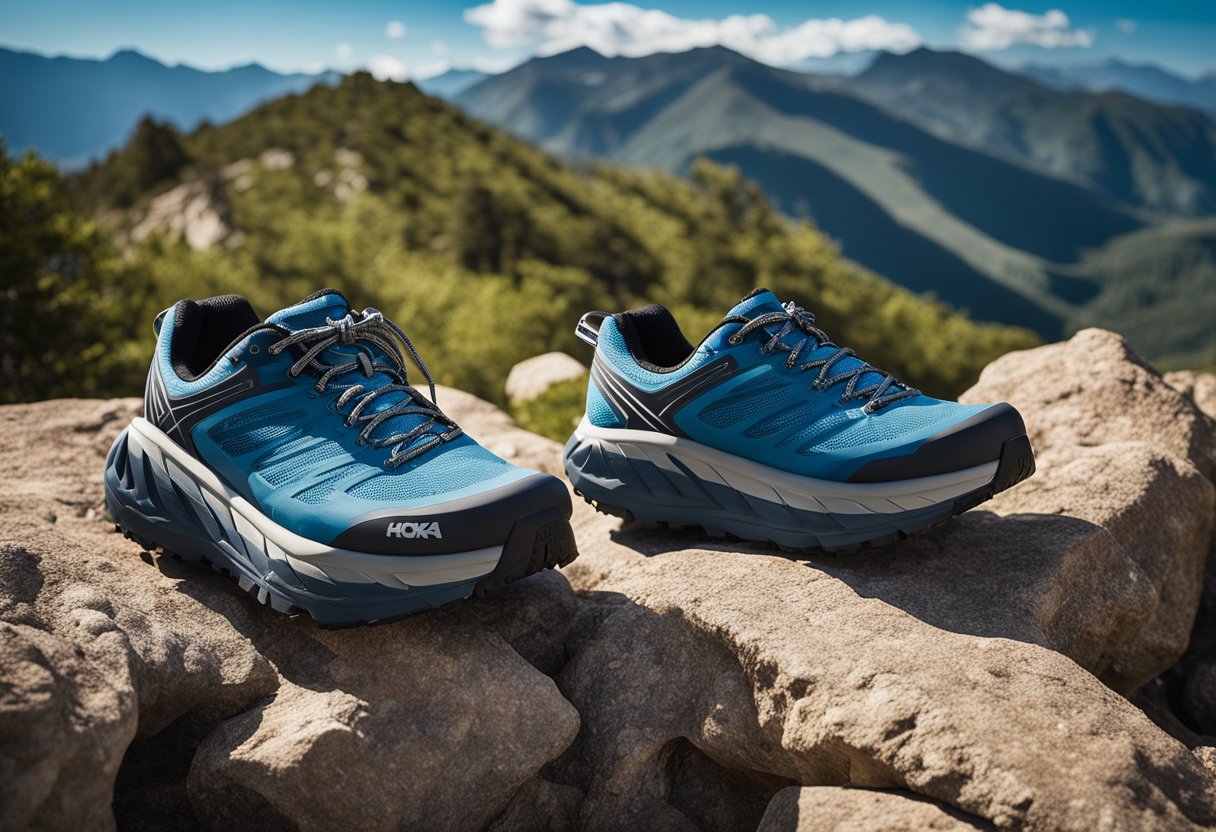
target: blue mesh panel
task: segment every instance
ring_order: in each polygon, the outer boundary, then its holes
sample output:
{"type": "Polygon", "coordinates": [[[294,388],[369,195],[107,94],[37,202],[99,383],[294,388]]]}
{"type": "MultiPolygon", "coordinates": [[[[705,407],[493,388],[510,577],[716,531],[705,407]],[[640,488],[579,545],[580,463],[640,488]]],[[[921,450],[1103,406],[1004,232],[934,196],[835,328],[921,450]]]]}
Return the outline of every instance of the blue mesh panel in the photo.
{"type": "Polygon", "coordinates": [[[360,462],[352,462],[343,465],[334,470],[328,477],[294,495],[295,499],[308,504],[319,504],[325,501],[334,490],[339,481],[355,473],[360,469],[370,472],[376,470],[360,462]]]}
{"type": "Polygon", "coordinates": [[[797,454],[808,455],[820,452],[841,450],[896,439],[907,434],[921,432],[939,423],[949,423],[959,416],[975,410],[971,406],[947,402],[933,405],[895,407],[861,419],[851,419],[847,412],[841,412],[818,421],[797,437],[791,437],[787,442],[802,438],[811,430],[816,434],[831,433],[822,440],[810,442],[797,449],[797,454]]]}
{"type": "Polygon", "coordinates": [[[472,486],[501,475],[511,468],[510,464],[471,441],[467,444],[436,453],[427,454],[415,465],[408,464],[396,469],[387,469],[349,489],[347,493],[356,498],[375,501],[404,501],[426,498],[472,486]]]}
{"type": "Polygon", "coordinates": [[[280,401],[253,408],[218,422],[208,430],[208,435],[228,456],[240,456],[260,449],[295,432],[299,421],[307,415],[305,410],[292,408],[280,401]]]}
{"type": "Polygon", "coordinates": [[[255,463],[255,468],[260,476],[273,487],[280,487],[302,477],[309,470],[314,468],[328,460],[347,454],[340,444],[331,440],[318,443],[306,438],[288,443],[281,450],[300,448],[305,450],[286,456],[278,452],[255,463]]]}
{"type": "Polygon", "coordinates": [[[626,422],[621,415],[617,413],[605,399],[593,382],[589,382],[586,409],[587,416],[591,424],[599,427],[614,428],[623,428],[626,422]]]}
{"type": "Polygon", "coordinates": [[[699,412],[698,417],[703,421],[719,429],[726,428],[744,419],[758,418],[784,403],[794,392],[791,385],[765,377],[738,387],[728,396],[708,405],[699,412]]]}
{"type": "Polygon", "coordinates": [[[772,414],[748,427],[743,434],[749,438],[760,438],[770,436],[784,431],[804,423],[820,405],[811,399],[772,414]]]}

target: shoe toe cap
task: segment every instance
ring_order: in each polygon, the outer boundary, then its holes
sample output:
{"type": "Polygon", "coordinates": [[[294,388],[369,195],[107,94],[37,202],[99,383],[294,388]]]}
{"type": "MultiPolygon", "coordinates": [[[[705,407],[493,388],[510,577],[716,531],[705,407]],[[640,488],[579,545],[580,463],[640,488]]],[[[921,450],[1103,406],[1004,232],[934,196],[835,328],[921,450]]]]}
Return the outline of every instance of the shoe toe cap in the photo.
{"type": "Polygon", "coordinates": [[[849,478],[848,482],[861,483],[887,482],[920,478],[949,473],[996,461],[1000,458],[1003,445],[1009,440],[1026,434],[1025,425],[1019,412],[1006,402],[988,406],[979,412],[928,437],[909,453],[870,460],[862,464],[849,478]]]}
{"type": "Polygon", "coordinates": [[[397,555],[428,555],[471,551],[504,544],[518,520],[540,514],[568,520],[572,510],[568,489],[561,481],[550,475],[537,472],[506,485],[462,498],[418,508],[379,511],[361,519],[334,539],[331,544],[338,548],[371,553],[397,555]]]}

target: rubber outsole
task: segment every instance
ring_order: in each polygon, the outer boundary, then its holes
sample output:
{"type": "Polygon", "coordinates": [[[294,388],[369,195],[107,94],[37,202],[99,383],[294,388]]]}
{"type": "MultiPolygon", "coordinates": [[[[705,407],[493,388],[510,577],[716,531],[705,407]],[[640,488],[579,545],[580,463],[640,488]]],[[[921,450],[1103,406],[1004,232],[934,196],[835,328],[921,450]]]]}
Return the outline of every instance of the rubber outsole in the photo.
{"type": "MultiPolygon", "coordinates": [[[[105,499],[117,530],[147,551],[160,551],[184,561],[201,562],[234,578],[239,586],[265,605],[287,615],[306,613],[320,626],[333,628],[383,623],[470,597],[480,596],[543,570],[567,565],[577,557],[577,550],[567,511],[554,507],[521,516],[513,523],[492,570],[479,576],[428,585],[387,586],[376,583],[345,583],[303,570],[288,559],[268,559],[264,552],[223,531],[230,528],[213,502],[193,500],[173,480],[157,476],[145,454],[129,452],[125,431],[115,442],[107,458],[105,474],[105,499]]],[[[385,562],[426,562],[427,558],[372,556],[385,562]]]]}
{"type": "MultiPolygon", "coordinates": [[[[818,544],[811,546],[791,546],[769,537],[741,534],[706,523],[667,522],[650,518],[638,518],[630,508],[595,499],[575,485],[575,493],[600,513],[620,518],[628,522],[653,522],[661,526],[699,528],[709,537],[770,545],[782,551],[794,554],[833,553],[855,551],[894,543],[938,525],[987,501],[997,494],[1029,478],[1035,471],[1034,455],[1028,436],[1023,435],[1004,441],[995,472],[989,483],[942,504],[939,511],[919,515],[914,521],[885,533],[867,539],[841,544],[818,544]]],[[[567,445],[567,458],[572,448],[567,445]]]]}
{"type": "MultiPolygon", "coordinates": [[[[473,583],[466,594],[441,603],[419,606],[395,615],[347,621],[328,621],[309,615],[319,628],[334,629],[385,624],[468,598],[476,598],[501,590],[510,584],[548,569],[564,567],[574,561],[578,554],[571,525],[564,518],[552,519],[537,526],[531,518],[523,518],[513,531],[494,570],[473,583]]],[[[289,616],[308,614],[309,610],[245,576],[225,559],[209,557],[205,555],[184,555],[167,550],[157,542],[141,536],[115,522],[115,530],[149,553],[159,552],[178,560],[205,564],[217,572],[235,580],[239,586],[261,604],[289,616]]]]}

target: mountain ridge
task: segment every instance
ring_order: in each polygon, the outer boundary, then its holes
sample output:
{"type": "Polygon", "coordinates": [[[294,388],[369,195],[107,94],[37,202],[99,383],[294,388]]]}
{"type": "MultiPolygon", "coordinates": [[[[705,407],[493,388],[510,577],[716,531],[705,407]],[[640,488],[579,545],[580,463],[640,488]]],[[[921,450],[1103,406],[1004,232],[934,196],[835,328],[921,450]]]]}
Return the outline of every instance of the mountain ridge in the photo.
{"type": "Polygon", "coordinates": [[[1078,88],[1094,91],[1119,90],[1152,101],[1189,107],[1216,119],[1216,74],[1211,73],[1192,78],[1188,78],[1154,63],[1135,63],[1114,58],[1095,63],[1071,65],[1053,65],[1034,63],[1023,65],[1019,71],[1045,84],[1059,89],[1078,88]]]}
{"type": "MultiPolygon", "coordinates": [[[[919,49],[903,55],[881,54],[858,77],[816,76],[772,67],[720,48],[612,60],[588,51],[529,62],[468,89],[454,100],[472,114],[569,159],[592,158],[685,174],[699,155],[737,167],[789,215],[809,217],[841,246],[842,254],[915,291],[928,291],[984,320],[1000,320],[1034,328],[1045,337],[1058,337],[1086,316],[1079,311],[1112,285],[1081,262],[1119,237],[1161,223],[1165,217],[1132,199],[1146,157],[1156,153],[1167,135],[1157,194],[1195,197],[1188,208],[1203,209],[1216,197],[1216,134],[1203,116],[1181,108],[1157,106],[1120,93],[1063,93],[969,55],[919,49]],[[882,77],[898,76],[899,85],[931,84],[910,97],[935,98],[948,80],[974,98],[1042,100],[1064,122],[1066,135],[1129,148],[1122,168],[1117,153],[1090,166],[1091,177],[1065,176],[1031,152],[1017,152],[956,129],[964,107],[934,115],[891,103],[892,88],[875,91],[882,77]],[[1109,112],[1147,113],[1164,125],[1141,142],[1126,130],[1098,134],[1085,125],[1084,116],[1109,112]],[[1065,111],[1087,105],[1081,119],[1065,111]],[[1192,160],[1186,169],[1170,160],[1192,160]],[[1196,128],[1170,132],[1175,124],[1196,128]]],[[[1056,166],[1068,163],[1067,145],[1043,133],[1042,117],[1027,136],[1046,148],[1063,149],[1056,166]]],[[[1167,354],[1194,354],[1197,345],[1189,338],[1167,347],[1167,354]]]]}
{"type": "Polygon", "coordinates": [[[882,54],[867,70],[842,82],[848,90],[944,137],[1002,156],[1027,162],[1053,175],[1077,182],[1130,205],[1166,213],[1196,215],[1216,212],[1216,124],[1198,111],[1150,102],[1119,91],[1058,90],[1023,75],[1007,72],[969,55],[921,48],[905,55],[882,54]]]}
{"type": "Polygon", "coordinates": [[[67,168],[79,168],[124,143],[142,117],[150,115],[189,131],[204,121],[226,122],[262,102],[321,83],[334,84],[340,76],[335,72],[280,74],[255,62],[213,72],[183,64],[169,65],[133,49],[120,49],[104,59],[53,56],[0,47],[0,75],[21,81],[0,86],[0,135],[14,153],[34,149],[67,168]]]}

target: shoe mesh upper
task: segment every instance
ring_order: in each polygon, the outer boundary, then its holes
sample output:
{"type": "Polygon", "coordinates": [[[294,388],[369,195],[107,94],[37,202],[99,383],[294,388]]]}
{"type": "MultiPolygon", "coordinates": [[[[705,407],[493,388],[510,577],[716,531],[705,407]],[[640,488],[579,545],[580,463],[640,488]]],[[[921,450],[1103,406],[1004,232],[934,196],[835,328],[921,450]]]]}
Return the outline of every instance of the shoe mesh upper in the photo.
{"type": "Polygon", "coordinates": [[[420,499],[462,489],[491,479],[507,471],[512,466],[475,443],[465,440],[467,444],[457,446],[423,458],[414,466],[407,465],[389,472],[383,472],[360,482],[347,492],[354,498],[376,501],[395,501],[420,499]]]}
{"type": "Polygon", "coordinates": [[[781,380],[775,380],[768,374],[758,379],[742,385],[723,398],[708,405],[699,412],[698,417],[709,425],[721,429],[727,428],[741,421],[758,418],[795,399],[799,391],[798,386],[781,380]]]}
{"type": "Polygon", "coordinates": [[[369,471],[374,470],[363,463],[357,462],[351,462],[334,469],[326,478],[292,496],[299,501],[311,504],[319,504],[324,502],[335,489],[338,482],[362,469],[369,471]]]}
{"type": "Polygon", "coordinates": [[[299,421],[307,415],[305,410],[291,407],[286,403],[279,401],[253,408],[223,420],[212,426],[208,432],[209,437],[229,456],[242,456],[265,448],[298,431],[299,421]]]}
{"type": "Polygon", "coordinates": [[[873,415],[860,419],[852,418],[848,412],[840,412],[819,420],[807,429],[785,440],[790,443],[809,438],[811,434],[825,438],[800,446],[796,452],[805,456],[826,451],[834,451],[897,439],[904,435],[955,419],[973,409],[967,405],[950,402],[937,402],[927,405],[909,405],[886,408],[873,415]]]}
{"type": "Polygon", "coordinates": [[[255,462],[253,468],[266,482],[275,487],[279,487],[298,479],[309,470],[317,467],[326,461],[345,455],[346,451],[337,442],[331,441],[316,442],[315,438],[304,436],[285,443],[279,448],[255,462]]]}

